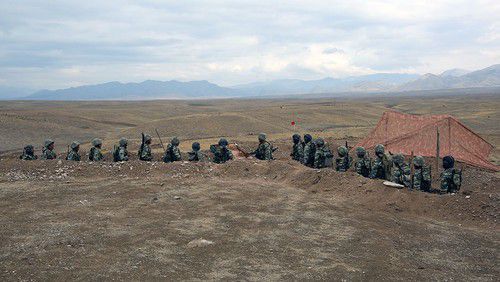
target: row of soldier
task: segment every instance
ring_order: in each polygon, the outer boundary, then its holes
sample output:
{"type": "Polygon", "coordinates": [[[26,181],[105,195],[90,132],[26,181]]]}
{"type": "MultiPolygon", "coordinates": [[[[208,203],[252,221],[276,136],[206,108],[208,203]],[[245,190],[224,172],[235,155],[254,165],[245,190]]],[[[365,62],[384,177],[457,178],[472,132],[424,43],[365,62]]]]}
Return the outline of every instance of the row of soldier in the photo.
{"type": "MultiPolygon", "coordinates": [[[[383,144],[378,144],[375,148],[375,156],[373,161],[363,146],[356,148],[356,159],[354,163],[354,169],[360,175],[374,179],[385,179],[403,185],[408,188],[429,192],[431,188],[431,168],[426,165],[423,156],[415,156],[412,161],[414,169],[413,175],[409,165],[402,154],[391,155],[386,153],[383,144]]],[[[345,172],[351,168],[353,160],[349,155],[349,149],[345,146],[339,146],[337,150],[338,156],[333,164],[333,155],[328,146],[322,138],[313,139],[310,134],[305,134],[302,142],[300,135],[295,134],[291,137],[293,142],[291,158],[309,167],[320,169],[335,166],[336,171],[345,172]]],[[[461,171],[454,168],[454,160],[452,156],[447,156],[443,158],[444,171],[441,175],[441,190],[452,193],[459,191],[461,184],[461,171]]],[[[226,139],[221,138],[217,145],[210,145],[210,150],[213,154],[213,163],[223,163],[234,158],[226,139]]],[[[252,155],[261,160],[272,160],[275,149],[266,139],[266,135],[262,133],[258,135],[259,144],[257,149],[248,155],[252,155]]],[[[163,162],[173,162],[181,160],[181,153],[179,147],[180,142],[178,138],[174,137],[167,146],[163,158],[163,162]]],[[[153,161],[151,146],[152,137],[146,134],[142,134],[142,141],[138,153],[139,159],[143,161],[153,161]]],[[[127,149],[128,139],[122,138],[114,148],[112,153],[114,162],[129,161],[129,154],[127,149]]],[[[201,148],[199,142],[193,142],[192,151],[188,152],[188,160],[196,162],[210,161],[209,157],[200,150],[201,148]]],[[[100,161],[104,159],[102,152],[102,140],[95,138],[92,143],[88,158],[91,161],[100,161]]],[[[80,142],[73,141],[66,156],[66,160],[81,161],[80,142]]],[[[57,156],[54,149],[54,141],[49,139],[45,141],[41,159],[55,159],[57,156]]],[[[24,148],[23,154],[19,158],[26,160],[38,159],[31,144],[24,148]]]]}
{"type": "MultiPolygon", "coordinates": [[[[431,191],[431,167],[425,164],[425,159],[421,156],[416,156],[411,160],[415,171],[411,172],[411,164],[405,162],[404,154],[386,154],[385,148],[381,143],[375,146],[375,156],[373,160],[369,157],[368,152],[362,147],[356,147],[356,159],[354,162],[354,169],[360,175],[374,179],[384,179],[404,186],[410,189],[414,189],[429,192],[431,191]]],[[[336,170],[343,173],[351,168],[353,160],[349,155],[349,149],[345,146],[339,146],[337,149],[338,156],[333,164],[333,155],[327,145],[321,137],[314,140],[310,134],[305,134],[302,142],[300,135],[294,134],[292,137],[293,145],[291,155],[293,159],[300,162],[308,167],[319,168],[329,167],[334,165],[336,170]]],[[[445,156],[443,159],[443,172],[440,177],[441,183],[440,187],[442,191],[450,193],[456,193],[460,188],[462,179],[461,175],[461,171],[453,167],[455,162],[453,156],[445,156]]]]}

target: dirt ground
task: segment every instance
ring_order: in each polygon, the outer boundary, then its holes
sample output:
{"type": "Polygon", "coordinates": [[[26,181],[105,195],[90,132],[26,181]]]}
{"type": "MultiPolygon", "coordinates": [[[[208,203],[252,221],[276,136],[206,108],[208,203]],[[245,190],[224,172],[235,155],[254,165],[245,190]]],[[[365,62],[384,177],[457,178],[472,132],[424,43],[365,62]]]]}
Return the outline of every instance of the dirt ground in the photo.
{"type": "MultiPolygon", "coordinates": [[[[110,102],[101,106],[65,103],[69,107],[53,109],[59,105],[28,104],[39,112],[22,109],[22,102],[0,104],[0,113],[3,153],[0,158],[0,280],[5,281],[57,280],[392,280],[449,280],[498,281],[500,240],[498,223],[500,174],[467,167],[464,173],[464,182],[460,193],[446,195],[385,187],[381,181],[363,178],[352,171],[340,173],[328,168],[320,170],[305,167],[289,159],[291,129],[286,127],[287,118],[275,123],[268,136],[278,149],[272,162],[249,159],[238,159],[225,164],[141,162],[136,159],[137,139],[130,141],[131,162],[111,163],[109,151],[119,136],[130,136],[159,127],[165,142],[184,125],[192,124],[194,128],[181,135],[183,153],[188,150],[193,139],[200,138],[204,150],[226,132],[230,140],[248,151],[256,146],[256,135],[279,114],[279,110],[315,112],[301,125],[316,136],[324,136],[333,151],[347,140],[352,145],[368,131],[384,109],[395,108],[402,111],[422,113],[424,105],[434,114],[445,102],[447,111],[460,115],[467,124],[496,145],[500,135],[498,125],[500,114],[491,110],[499,105],[498,98],[477,99],[473,107],[465,107],[472,100],[454,100],[450,98],[424,100],[415,105],[410,99],[362,101],[346,101],[343,107],[330,101],[269,101],[266,109],[244,102],[226,101],[227,113],[215,112],[213,102],[173,102],[174,113],[161,113],[163,103],[152,111],[148,120],[143,109],[117,102],[110,102]],[[103,134],[106,162],[18,161],[19,148],[33,136],[41,140],[56,131],[59,144],[79,137],[103,134]],[[85,115],[90,126],[76,133],[72,130],[85,115]],[[196,131],[196,124],[205,119],[208,129],[196,131]],[[359,109],[360,116],[353,115],[342,118],[349,111],[341,109],[359,109]],[[21,141],[15,139],[28,129],[33,131],[21,141]],[[125,107],[136,112],[116,116],[125,107]],[[226,114],[233,117],[237,124],[229,126],[226,114]],[[185,119],[164,116],[179,114],[184,111],[185,119]],[[105,116],[105,109],[114,109],[116,114],[105,116]],[[254,121],[253,125],[246,126],[245,119],[254,121]]],[[[155,138],[153,147],[155,160],[161,159],[161,146],[155,138]]],[[[433,177],[433,187],[438,188],[438,179],[433,177]]],[[[60,144],[58,152],[63,155],[65,148],[60,144]]],[[[89,150],[86,142],[82,147],[84,153],[89,150]]]]}
{"type": "Polygon", "coordinates": [[[0,263],[2,280],[151,280],[156,279],[183,280],[248,280],[316,280],[320,279],[353,280],[497,280],[500,272],[498,261],[499,241],[498,228],[499,182],[498,175],[469,168],[465,173],[465,182],[461,192],[454,195],[441,195],[385,187],[380,181],[363,178],[353,172],[339,173],[329,169],[318,170],[307,168],[286,158],[287,145],[278,143],[283,150],[273,162],[241,159],[222,165],[207,163],[194,164],[185,162],[170,164],[158,162],[147,163],[134,160],[127,163],[48,161],[23,162],[12,157],[5,157],[0,164],[0,192],[2,253],[0,263]],[[202,238],[214,243],[206,246],[192,246],[189,242],[202,238]]]}

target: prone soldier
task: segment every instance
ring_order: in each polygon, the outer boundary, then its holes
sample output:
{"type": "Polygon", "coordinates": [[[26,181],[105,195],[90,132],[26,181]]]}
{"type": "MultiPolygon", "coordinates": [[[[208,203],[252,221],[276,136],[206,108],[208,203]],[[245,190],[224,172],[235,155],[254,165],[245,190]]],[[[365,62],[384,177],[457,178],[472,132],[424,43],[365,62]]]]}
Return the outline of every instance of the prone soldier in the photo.
{"type": "Polygon", "coordinates": [[[193,143],[192,144],[192,151],[190,152],[188,152],[188,160],[192,162],[204,162],[208,160],[208,158],[205,154],[200,151],[201,148],[200,143],[196,142],[195,142],[193,143]]]}
{"type": "Polygon", "coordinates": [[[221,138],[218,143],[218,145],[212,145],[210,146],[210,150],[214,155],[214,159],[212,160],[216,163],[224,163],[228,161],[233,159],[233,155],[231,151],[228,147],[229,143],[228,142],[225,138],[221,138]]]}
{"type": "Polygon", "coordinates": [[[397,154],[393,156],[393,161],[392,182],[396,183],[401,184],[408,188],[411,188],[411,170],[409,165],[405,162],[404,157],[402,154],[397,154]]]}
{"type": "Polygon", "coordinates": [[[257,159],[262,160],[272,160],[273,158],[272,154],[273,150],[272,145],[268,142],[266,141],[267,137],[265,133],[260,133],[258,137],[259,143],[258,147],[257,148],[252,154],[254,154],[257,159]]]}
{"type": "Polygon", "coordinates": [[[375,146],[375,158],[371,167],[370,178],[373,179],[380,179],[391,180],[391,174],[392,160],[385,153],[385,149],[383,145],[379,144],[375,146]]]}
{"type": "Polygon", "coordinates": [[[140,160],[145,161],[152,161],[152,152],[150,146],[152,141],[152,137],[150,135],[146,134],[142,134],[142,140],[141,145],[138,152],[138,156],[140,160]]]}
{"type": "Polygon", "coordinates": [[[312,137],[310,134],[305,134],[304,137],[304,156],[302,162],[305,165],[309,167],[314,167],[316,147],[312,137]]]}

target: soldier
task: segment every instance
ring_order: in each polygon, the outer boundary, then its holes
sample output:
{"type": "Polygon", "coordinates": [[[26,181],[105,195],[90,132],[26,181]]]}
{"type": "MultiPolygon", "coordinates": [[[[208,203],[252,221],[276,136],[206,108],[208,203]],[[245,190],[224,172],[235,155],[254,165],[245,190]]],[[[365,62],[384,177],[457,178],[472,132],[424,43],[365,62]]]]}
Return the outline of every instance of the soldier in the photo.
{"type": "Polygon", "coordinates": [[[456,193],[460,190],[462,179],[462,171],[454,168],[454,158],[451,156],[445,156],[443,159],[443,168],[445,169],[441,174],[441,190],[448,193],[456,193]]]}
{"type": "Polygon", "coordinates": [[[92,143],[93,147],[90,149],[89,156],[89,160],[92,161],[100,161],[104,159],[104,157],[102,153],[101,152],[102,144],[102,140],[98,138],[94,138],[91,143],[92,143]]]}
{"type": "Polygon", "coordinates": [[[355,168],[357,173],[365,177],[369,177],[370,172],[371,168],[371,162],[369,157],[364,147],[357,147],[356,150],[357,159],[355,163],[355,168]]]}
{"type": "Polygon", "coordinates": [[[77,141],[73,141],[71,145],[70,146],[70,150],[67,155],[66,158],[66,160],[75,161],[80,161],[81,159],[81,157],[79,153],[80,145],[81,144],[77,141]]]}
{"type": "Polygon", "coordinates": [[[339,146],[338,149],[338,153],[339,157],[337,158],[336,159],[336,170],[340,172],[346,172],[350,167],[352,163],[352,158],[348,155],[348,151],[347,147],[343,146],[339,146]]]}
{"type": "Polygon", "coordinates": [[[267,139],[265,133],[260,133],[258,137],[259,143],[257,149],[251,154],[255,154],[255,157],[260,160],[271,160],[273,159],[272,152],[272,145],[268,142],[265,140],[267,139]]]}
{"type": "Polygon", "coordinates": [[[410,166],[406,163],[403,155],[401,154],[397,154],[393,156],[393,161],[392,182],[396,183],[401,184],[408,188],[411,188],[411,171],[410,166]]]}
{"type": "Polygon", "coordinates": [[[128,140],[125,138],[121,138],[119,141],[119,146],[117,147],[115,146],[113,153],[113,161],[116,162],[128,161],[129,160],[128,156],[128,152],[127,148],[128,144],[128,140]]]}
{"type": "Polygon", "coordinates": [[[44,147],[42,151],[42,154],[41,159],[46,160],[56,159],[57,156],[54,150],[54,141],[50,139],[46,139],[48,140],[45,140],[44,147]]]}
{"type": "Polygon", "coordinates": [[[315,140],[315,152],[314,163],[313,167],[316,168],[322,168],[329,167],[332,165],[332,161],[333,155],[328,147],[322,138],[319,138],[315,140]]]}
{"type": "Polygon", "coordinates": [[[313,167],[314,165],[315,157],[315,153],[316,149],[315,142],[313,142],[312,137],[310,134],[305,134],[304,137],[304,151],[303,164],[309,167],[313,167]]]}
{"type": "Polygon", "coordinates": [[[168,145],[164,155],[163,160],[166,163],[177,161],[181,161],[181,153],[179,148],[178,147],[180,143],[179,139],[175,136],[168,145]]]}
{"type": "Polygon", "coordinates": [[[21,154],[20,159],[25,160],[35,160],[38,158],[34,153],[34,149],[33,145],[28,145],[24,147],[22,155],[21,154]]]}
{"type": "Polygon", "coordinates": [[[199,150],[201,149],[200,143],[196,142],[192,143],[192,151],[190,152],[188,152],[189,157],[189,161],[194,162],[203,162],[207,161],[208,157],[203,153],[199,150]]]}
{"type": "Polygon", "coordinates": [[[221,138],[218,143],[218,146],[214,145],[211,145],[210,149],[214,155],[214,157],[213,161],[216,163],[224,163],[229,160],[233,160],[233,155],[231,151],[227,146],[228,146],[228,142],[225,138],[221,138]]]}
{"type": "Polygon", "coordinates": [[[428,192],[431,190],[431,171],[430,167],[426,166],[424,158],[421,156],[417,156],[413,159],[414,171],[413,180],[412,182],[413,188],[419,190],[423,191],[428,192]]]}
{"type": "Polygon", "coordinates": [[[152,137],[151,136],[147,134],[145,136],[143,133],[142,138],[142,143],[138,153],[139,159],[143,161],[152,161],[152,152],[150,146],[152,141],[152,137]]]}
{"type": "Polygon", "coordinates": [[[293,144],[292,151],[290,155],[292,158],[292,159],[297,161],[302,162],[304,155],[304,148],[302,143],[301,142],[301,137],[299,134],[295,134],[292,136],[293,144]]]}
{"type": "Polygon", "coordinates": [[[372,165],[370,174],[370,178],[375,179],[380,179],[391,180],[390,175],[391,176],[390,170],[392,166],[392,162],[390,158],[385,154],[385,149],[383,145],[379,144],[375,146],[375,159],[372,165]]]}

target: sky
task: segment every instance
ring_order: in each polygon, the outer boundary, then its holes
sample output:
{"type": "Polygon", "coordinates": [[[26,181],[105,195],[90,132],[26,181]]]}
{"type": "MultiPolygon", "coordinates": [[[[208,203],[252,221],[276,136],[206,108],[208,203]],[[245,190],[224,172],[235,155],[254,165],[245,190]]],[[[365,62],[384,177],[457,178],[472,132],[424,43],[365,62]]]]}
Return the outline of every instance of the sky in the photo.
{"type": "Polygon", "coordinates": [[[11,0],[0,0],[0,85],[36,89],[56,89],[111,81],[138,82],[149,79],[160,80],[206,80],[224,86],[277,79],[318,79],[326,77],[343,77],[381,72],[424,73],[438,73],[455,67],[474,70],[500,63],[500,1],[477,0],[473,1],[390,1],[356,1],[293,1],[158,1],[152,0],[130,1],[11,0]]]}

